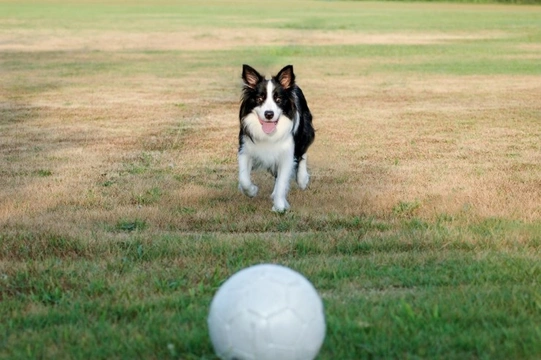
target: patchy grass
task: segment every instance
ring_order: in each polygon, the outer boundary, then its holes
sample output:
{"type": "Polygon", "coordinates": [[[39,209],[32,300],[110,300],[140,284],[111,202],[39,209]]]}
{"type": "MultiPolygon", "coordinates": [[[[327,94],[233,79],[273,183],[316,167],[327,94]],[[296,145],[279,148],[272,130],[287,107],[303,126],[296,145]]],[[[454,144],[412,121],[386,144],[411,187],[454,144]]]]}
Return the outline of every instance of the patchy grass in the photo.
{"type": "Polygon", "coordinates": [[[530,6],[354,2],[290,2],[262,3],[132,2],[120,0],[106,3],[47,1],[40,4],[0,1],[0,163],[0,319],[0,359],[60,358],[109,358],[213,359],[205,321],[210,301],[218,286],[237,270],[261,262],[281,263],[302,272],[316,285],[324,300],[329,328],[320,359],[402,358],[497,359],[541,357],[541,266],[541,153],[539,60],[541,56],[541,9],[530,6]],[[238,193],[236,159],[241,64],[248,63],[269,74],[292,62],[313,113],[318,138],[309,152],[310,188],[303,192],[293,186],[289,199],[293,210],[283,215],[271,213],[272,177],[262,172],[253,176],[261,195],[251,200],[238,193]]]}

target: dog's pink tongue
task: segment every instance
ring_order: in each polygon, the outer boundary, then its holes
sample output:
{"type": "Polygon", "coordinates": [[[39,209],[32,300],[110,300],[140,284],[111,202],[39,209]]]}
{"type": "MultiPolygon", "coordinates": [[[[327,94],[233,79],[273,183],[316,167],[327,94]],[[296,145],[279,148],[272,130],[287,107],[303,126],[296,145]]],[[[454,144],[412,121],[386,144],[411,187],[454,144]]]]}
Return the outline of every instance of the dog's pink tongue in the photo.
{"type": "Polygon", "coordinates": [[[263,121],[261,122],[263,131],[267,134],[271,134],[276,128],[277,122],[267,122],[263,121]]]}

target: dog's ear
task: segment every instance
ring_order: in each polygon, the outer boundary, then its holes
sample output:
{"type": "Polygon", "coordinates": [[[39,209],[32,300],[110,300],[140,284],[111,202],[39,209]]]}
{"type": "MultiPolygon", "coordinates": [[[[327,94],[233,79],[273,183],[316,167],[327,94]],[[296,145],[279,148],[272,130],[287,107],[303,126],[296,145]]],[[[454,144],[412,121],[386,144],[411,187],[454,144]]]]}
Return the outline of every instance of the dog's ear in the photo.
{"type": "Polygon", "coordinates": [[[263,80],[263,76],[256,71],[255,69],[248,65],[244,64],[243,67],[242,78],[246,86],[251,87],[249,88],[255,89],[256,85],[261,81],[263,80]]]}
{"type": "Polygon", "coordinates": [[[291,65],[287,65],[277,74],[276,78],[283,88],[288,89],[292,86],[294,85],[295,80],[295,76],[293,70],[293,66],[291,65]]]}

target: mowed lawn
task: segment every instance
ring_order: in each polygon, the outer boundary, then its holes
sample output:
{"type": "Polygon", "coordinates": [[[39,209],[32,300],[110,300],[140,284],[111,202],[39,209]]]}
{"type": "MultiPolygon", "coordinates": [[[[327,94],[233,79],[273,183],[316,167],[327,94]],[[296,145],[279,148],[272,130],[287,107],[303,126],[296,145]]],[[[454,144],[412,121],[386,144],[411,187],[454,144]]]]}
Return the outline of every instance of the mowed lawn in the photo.
{"type": "Polygon", "coordinates": [[[318,359],[541,359],[541,6],[308,1],[38,1],[0,1],[0,359],[215,359],[205,323],[210,301],[220,285],[236,271],[257,263],[279,263],[303,273],[321,293],[326,309],[327,335],[318,359]],[[253,175],[261,194],[252,200],[238,192],[236,159],[241,68],[245,62],[269,76],[291,63],[314,116],[317,139],[307,154],[312,184],[303,192],[292,183],[289,212],[282,215],[271,213],[272,177],[264,172],[253,175]]]}

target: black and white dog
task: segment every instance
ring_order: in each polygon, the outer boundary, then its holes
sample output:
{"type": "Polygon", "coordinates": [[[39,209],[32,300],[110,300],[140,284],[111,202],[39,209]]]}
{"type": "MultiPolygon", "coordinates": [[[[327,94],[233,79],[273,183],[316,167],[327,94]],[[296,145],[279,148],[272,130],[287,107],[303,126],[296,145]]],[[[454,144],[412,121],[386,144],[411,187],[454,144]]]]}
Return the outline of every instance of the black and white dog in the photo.
{"type": "Polygon", "coordinates": [[[295,76],[292,65],[286,66],[275,76],[268,80],[253,68],[247,65],[243,65],[242,78],[244,82],[239,116],[240,120],[239,147],[238,155],[239,171],[239,189],[249,197],[254,197],[258,191],[258,187],[252,183],[250,175],[252,168],[261,168],[269,170],[275,176],[275,185],[271,196],[273,200],[272,211],[283,212],[290,208],[286,198],[289,188],[289,182],[295,171],[297,184],[302,190],[307,187],[309,180],[306,151],[315,139],[315,133],[312,124],[312,116],[302,91],[295,83],[295,76]]]}

